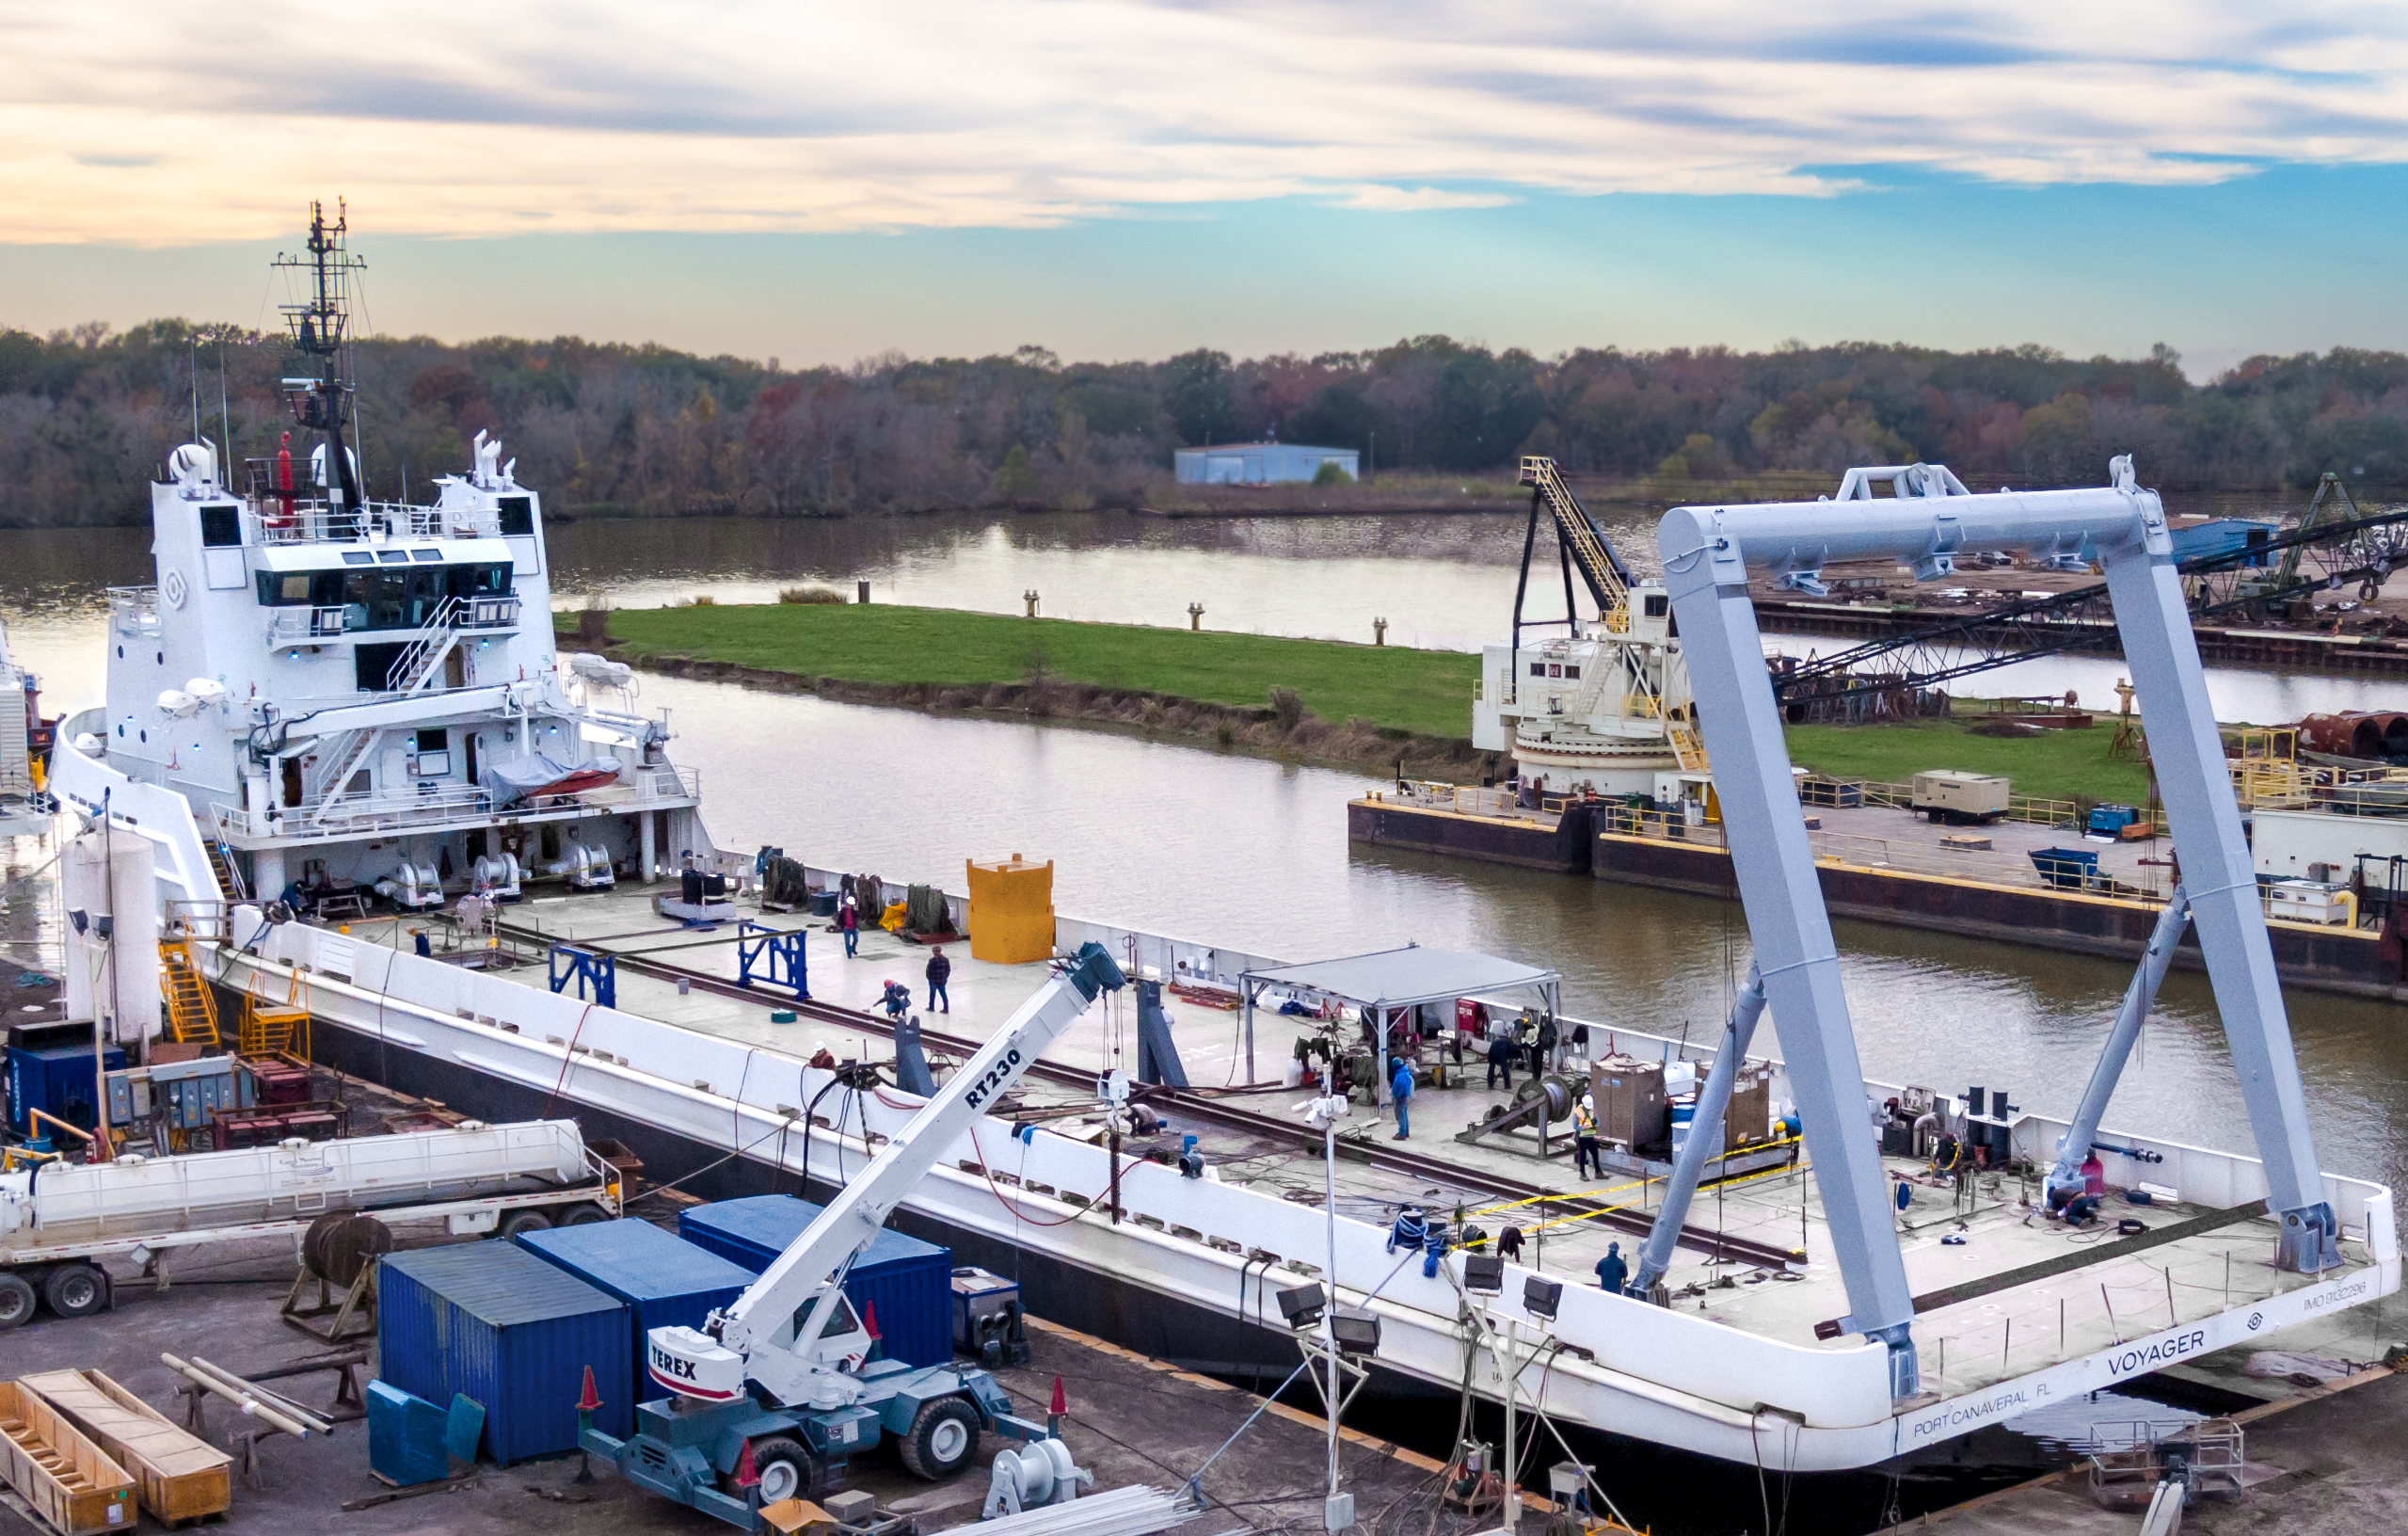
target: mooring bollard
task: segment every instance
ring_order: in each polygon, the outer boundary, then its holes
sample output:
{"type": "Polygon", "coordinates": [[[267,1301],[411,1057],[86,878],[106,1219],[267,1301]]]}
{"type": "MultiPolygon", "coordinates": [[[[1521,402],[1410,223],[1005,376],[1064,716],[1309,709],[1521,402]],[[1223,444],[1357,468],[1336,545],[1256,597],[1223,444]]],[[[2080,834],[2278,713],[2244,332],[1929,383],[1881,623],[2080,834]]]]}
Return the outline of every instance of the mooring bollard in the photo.
{"type": "Polygon", "coordinates": [[[1038,616],[1039,593],[1034,589],[1024,590],[1023,600],[1027,607],[1026,616],[1032,618],[1038,616]]]}
{"type": "Polygon", "coordinates": [[[1205,611],[1201,602],[1191,602],[1187,610],[1190,618],[1191,631],[1200,632],[1202,618],[1205,611]]]}
{"type": "Polygon", "coordinates": [[[1374,621],[1375,638],[1375,646],[1384,647],[1384,636],[1388,622],[1384,617],[1375,617],[1374,621]]]}
{"type": "Polygon", "coordinates": [[[857,580],[857,602],[862,605],[868,605],[870,601],[870,582],[865,579],[857,580]]]}

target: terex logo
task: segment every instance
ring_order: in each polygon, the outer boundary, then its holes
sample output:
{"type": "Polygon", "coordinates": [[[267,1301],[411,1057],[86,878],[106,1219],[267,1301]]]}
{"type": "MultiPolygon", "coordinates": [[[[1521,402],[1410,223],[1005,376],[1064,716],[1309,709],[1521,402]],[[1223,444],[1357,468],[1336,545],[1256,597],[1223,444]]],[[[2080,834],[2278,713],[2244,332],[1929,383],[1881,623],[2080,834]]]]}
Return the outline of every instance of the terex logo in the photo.
{"type": "Polygon", "coordinates": [[[693,1361],[675,1356],[655,1344],[649,1346],[650,1363],[653,1373],[693,1382],[696,1376],[695,1365],[693,1361]]]}

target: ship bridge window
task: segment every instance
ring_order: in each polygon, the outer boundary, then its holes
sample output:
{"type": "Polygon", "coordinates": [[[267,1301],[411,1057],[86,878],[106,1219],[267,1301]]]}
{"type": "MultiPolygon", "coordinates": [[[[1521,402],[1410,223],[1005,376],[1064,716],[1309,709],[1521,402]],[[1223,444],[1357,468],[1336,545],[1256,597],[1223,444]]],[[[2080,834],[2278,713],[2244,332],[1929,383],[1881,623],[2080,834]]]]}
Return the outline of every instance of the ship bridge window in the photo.
{"type": "Polygon", "coordinates": [[[393,550],[375,551],[378,562],[388,565],[406,565],[409,563],[408,552],[393,550]]]}
{"type": "Polygon", "coordinates": [[[1581,670],[1579,665],[1575,664],[1567,664],[1563,669],[1563,676],[1568,680],[1578,680],[1581,675],[1581,670]]]}
{"type": "Polygon", "coordinates": [[[511,592],[512,567],[507,563],[455,564],[444,568],[448,595],[457,598],[502,596],[511,592]]]}
{"type": "Polygon", "coordinates": [[[199,508],[199,521],[202,546],[209,548],[237,547],[242,543],[239,509],[234,504],[206,504],[199,508]]]}
{"type": "Polygon", "coordinates": [[[1669,611],[1668,594],[1657,593],[1649,593],[1644,596],[1644,616],[1651,618],[1658,618],[1666,616],[1669,611]]]}
{"type": "Polygon", "coordinates": [[[505,536],[531,536],[534,534],[532,497],[522,496],[499,498],[498,506],[500,531],[505,536]]]}
{"type": "Polygon", "coordinates": [[[1531,663],[1529,666],[1529,675],[1535,678],[1544,678],[1546,674],[1546,667],[1544,663],[1531,663]]]}
{"type": "Polygon", "coordinates": [[[439,563],[442,558],[441,552],[437,549],[414,549],[408,552],[413,562],[422,563],[439,563]]]}
{"type": "Polygon", "coordinates": [[[347,551],[342,552],[342,558],[346,565],[366,566],[375,564],[374,555],[368,552],[347,551]]]}

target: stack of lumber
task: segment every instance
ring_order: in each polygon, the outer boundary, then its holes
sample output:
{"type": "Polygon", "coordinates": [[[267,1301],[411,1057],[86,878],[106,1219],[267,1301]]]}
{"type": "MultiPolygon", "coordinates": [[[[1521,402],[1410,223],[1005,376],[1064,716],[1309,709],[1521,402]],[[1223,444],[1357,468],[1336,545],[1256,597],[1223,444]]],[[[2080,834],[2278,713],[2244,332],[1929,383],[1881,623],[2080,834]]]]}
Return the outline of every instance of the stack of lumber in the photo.
{"type": "Polygon", "coordinates": [[[138,1489],[140,1507],[170,1526],[221,1512],[231,1507],[231,1457],[167,1420],[103,1372],[64,1370],[28,1375],[16,1384],[49,1404],[132,1475],[138,1489]]]}
{"type": "Polygon", "coordinates": [[[0,1473],[40,1518],[63,1536],[92,1536],[104,1531],[132,1529],[136,1522],[134,1481],[117,1463],[42,1399],[14,1381],[0,1383],[0,1473]]]}

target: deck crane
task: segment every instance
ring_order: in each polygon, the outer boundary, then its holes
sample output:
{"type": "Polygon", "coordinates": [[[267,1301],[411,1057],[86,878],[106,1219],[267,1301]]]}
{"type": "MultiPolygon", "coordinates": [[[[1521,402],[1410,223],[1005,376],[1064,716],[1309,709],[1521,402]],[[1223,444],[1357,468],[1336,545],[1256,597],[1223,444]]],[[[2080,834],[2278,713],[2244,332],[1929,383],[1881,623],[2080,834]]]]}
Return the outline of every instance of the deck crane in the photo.
{"type": "Polygon", "coordinates": [[[826,1493],[850,1458],[892,1436],[909,1471],[934,1481],[970,1464],[982,1428],[1033,1441],[1046,1438],[1045,1425],[1013,1416],[1010,1400],[987,1371],[947,1365],[915,1368],[895,1360],[867,1361],[872,1339],[843,1296],[844,1278],[895,1207],[1099,995],[1124,985],[1123,973],[1101,946],[1091,941],[1066,961],[947,1082],[746,1290],[699,1329],[663,1326],[646,1336],[646,1368],[674,1396],[639,1405],[636,1433],[624,1441],[589,1428],[581,1434],[581,1448],[609,1460],[629,1480],[749,1530],[759,1528],[757,1506],[826,1493]],[[757,1483],[751,1491],[732,1484],[747,1455],[757,1483]]]}
{"type": "Polygon", "coordinates": [[[1615,552],[1550,457],[1533,456],[1520,461],[1519,478],[1533,493],[1508,645],[1484,648],[1480,691],[1475,703],[1474,740],[1483,749],[1511,752],[1522,785],[1539,793],[1658,793],[1667,772],[1702,787],[1707,765],[1694,728],[1668,600],[1660,583],[1636,577],[1615,552]],[[1563,619],[1524,618],[1541,515],[1554,524],[1567,614],[1563,619]],[[1524,644],[1524,631],[1562,626],[1564,636],[1524,644]],[[1574,571],[1595,607],[1585,618],[1574,571]]]}

